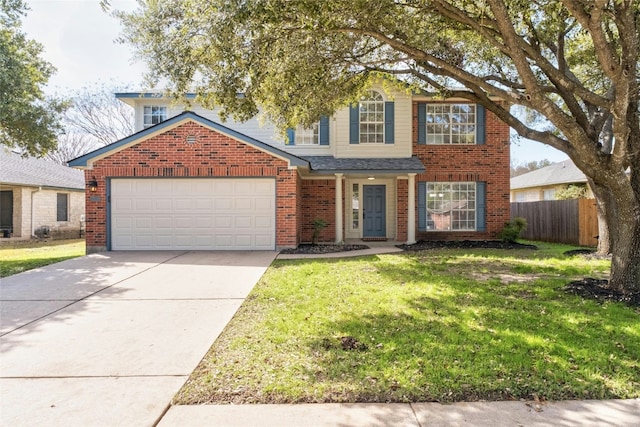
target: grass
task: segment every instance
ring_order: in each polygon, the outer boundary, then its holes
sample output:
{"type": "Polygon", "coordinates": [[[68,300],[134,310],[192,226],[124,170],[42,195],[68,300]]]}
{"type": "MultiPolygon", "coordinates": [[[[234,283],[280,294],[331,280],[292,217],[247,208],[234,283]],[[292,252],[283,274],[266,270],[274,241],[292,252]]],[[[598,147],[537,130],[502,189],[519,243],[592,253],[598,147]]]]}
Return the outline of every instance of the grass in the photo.
{"type": "Polygon", "coordinates": [[[607,398],[640,398],[640,312],[617,302],[600,304],[561,291],[570,280],[586,277],[606,277],[610,261],[562,256],[568,246],[541,244],[538,250],[439,250],[332,260],[279,260],[272,265],[174,400],[177,404],[224,403],[469,401],[477,400],[607,398]]]}
{"type": "Polygon", "coordinates": [[[3,244],[0,248],[0,277],[5,277],[25,271],[73,258],[85,255],[85,240],[56,240],[58,241],[36,242],[21,242],[10,244],[3,244]]]}

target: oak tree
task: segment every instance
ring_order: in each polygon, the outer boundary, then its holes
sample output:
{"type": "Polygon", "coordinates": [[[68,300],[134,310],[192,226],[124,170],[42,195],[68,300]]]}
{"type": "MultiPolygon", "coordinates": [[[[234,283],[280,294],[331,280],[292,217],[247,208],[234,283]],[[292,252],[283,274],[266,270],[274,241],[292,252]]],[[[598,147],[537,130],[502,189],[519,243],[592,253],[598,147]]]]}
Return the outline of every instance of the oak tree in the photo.
{"type": "Polygon", "coordinates": [[[399,81],[409,90],[420,90],[446,97],[463,97],[481,104],[513,128],[520,136],[544,143],[564,152],[585,173],[598,200],[604,229],[610,236],[612,259],[610,286],[628,292],[640,291],[640,184],[639,57],[640,2],[632,0],[221,0],[145,0],[132,13],[117,13],[124,23],[123,40],[133,45],[138,55],[148,62],[150,82],[167,82],[168,92],[178,96],[193,90],[204,105],[222,107],[222,112],[241,119],[255,115],[259,110],[283,128],[299,124],[307,125],[356,99],[372,77],[392,76],[389,82],[399,81]],[[535,127],[513,111],[521,108],[537,118],[535,127]]]}

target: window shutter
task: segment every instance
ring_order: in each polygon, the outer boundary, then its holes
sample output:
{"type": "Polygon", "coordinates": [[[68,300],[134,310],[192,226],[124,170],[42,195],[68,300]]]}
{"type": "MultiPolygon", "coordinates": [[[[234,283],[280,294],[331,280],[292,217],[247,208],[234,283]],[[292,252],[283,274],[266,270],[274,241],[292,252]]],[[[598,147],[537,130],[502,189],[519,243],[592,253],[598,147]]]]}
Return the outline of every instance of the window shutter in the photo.
{"type": "Polygon", "coordinates": [[[484,106],[480,105],[481,104],[476,104],[476,145],[484,145],[486,141],[486,130],[485,128],[486,114],[484,106]]]}
{"type": "Polygon", "coordinates": [[[426,182],[418,182],[418,230],[422,231],[426,231],[426,182]]]}
{"type": "Polygon", "coordinates": [[[292,128],[288,128],[287,131],[287,138],[286,145],[295,145],[295,130],[292,128]]]}
{"type": "Polygon", "coordinates": [[[476,227],[477,231],[486,231],[486,182],[476,182],[476,227]]]}
{"type": "Polygon", "coordinates": [[[395,121],[394,118],[394,102],[389,101],[384,103],[384,126],[385,144],[394,144],[394,139],[395,135],[394,126],[395,121]]]}
{"type": "Polygon", "coordinates": [[[359,104],[350,107],[350,125],[349,144],[359,144],[359,104]]]}
{"type": "Polygon", "coordinates": [[[418,145],[422,145],[426,144],[426,104],[422,103],[419,103],[417,112],[418,116],[418,127],[417,131],[418,135],[418,145]]]}
{"type": "Polygon", "coordinates": [[[329,117],[327,116],[321,116],[319,124],[319,145],[329,145],[329,117]]]}

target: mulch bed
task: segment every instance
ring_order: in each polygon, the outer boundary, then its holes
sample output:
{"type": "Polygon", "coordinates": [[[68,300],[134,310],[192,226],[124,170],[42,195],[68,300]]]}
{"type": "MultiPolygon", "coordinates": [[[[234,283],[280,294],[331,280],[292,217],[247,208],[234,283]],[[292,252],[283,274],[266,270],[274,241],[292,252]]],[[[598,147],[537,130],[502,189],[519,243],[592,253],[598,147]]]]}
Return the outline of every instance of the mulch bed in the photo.
{"type": "Polygon", "coordinates": [[[369,249],[369,246],[357,244],[342,245],[338,244],[319,244],[315,245],[309,244],[300,244],[297,248],[287,249],[280,251],[281,254],[321,254],[343,252],[356,250],[369,249]]]}
{"type": "Polygon", "coordinates": [[[515,242],[507,242],[496,240],[473,241],[469,240],[462,241],[420,241],[411,245],[397,245],[397,247],[406,251],[417,251],[433,249],[451,248],[454,249],[537,249],[536,245],[523,244],[515,242]]]}
{"type": "Polygon", "coordinates": [[[580,296],[586,299],[594,299],[601,302],[609,301],[614,302],[621,302],[633,307],[640,307],[640,293],[625,294],[615,290],[608,288],[608,281],[603,279],[585,278],[584,279],[571,282],[564,289],[566,292],[580,296]]]}

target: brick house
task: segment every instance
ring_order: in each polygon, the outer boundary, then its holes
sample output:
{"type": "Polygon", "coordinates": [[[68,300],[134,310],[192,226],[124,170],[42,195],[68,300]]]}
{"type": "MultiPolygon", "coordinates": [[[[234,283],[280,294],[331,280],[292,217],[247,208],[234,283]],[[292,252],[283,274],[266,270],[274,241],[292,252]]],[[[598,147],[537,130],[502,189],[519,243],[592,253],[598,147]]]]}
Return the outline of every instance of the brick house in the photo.
{"type": "Polygon", "coordinates": [[[435,100],[424,95],[386,92],[375,85],[357,106],[348,106],[307,129],[290,129],[286,136],[256,118],[243,123],[222,122],[216,112],[193,105],[190,112],[155,94],[121,93],[115,96],[135,109],[137,133],[69,162],[70,166],[84,169],[86,181],[96,184],[95,191],[86,193],[87,251],[167,249],[276,250],[311,241],[314,219],[323,219],[330,225],[322,231],[319,241],[385,240],[412,243],[418,240],[494,239],[509,219],[509,127],[481,107],[462,99],[435,100]]]}

